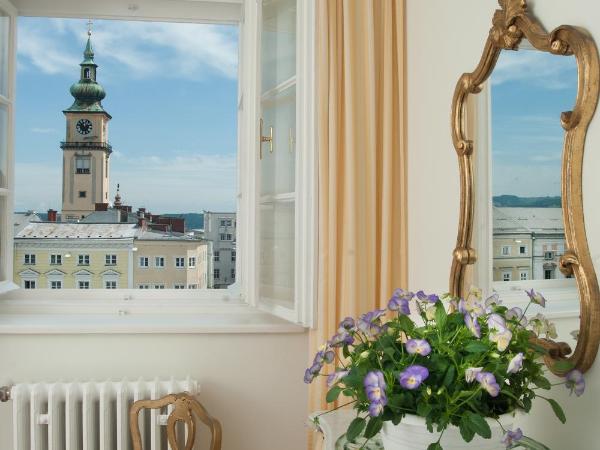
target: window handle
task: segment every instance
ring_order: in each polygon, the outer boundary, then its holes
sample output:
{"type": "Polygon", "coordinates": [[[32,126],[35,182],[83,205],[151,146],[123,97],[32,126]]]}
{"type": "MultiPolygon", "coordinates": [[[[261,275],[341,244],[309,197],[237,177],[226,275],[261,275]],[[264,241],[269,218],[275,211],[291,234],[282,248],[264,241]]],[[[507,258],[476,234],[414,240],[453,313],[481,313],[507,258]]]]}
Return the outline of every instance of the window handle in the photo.
{"type": "Polygon", "coordinates": [[[269,128],[269,135],[265,136],[263,133],[264,121],[261,117],[260,121],[260,133],[259,154],[259,158],[262,159],[262,145],[265,141],[269,143],[269,152],[272,153],[273,151],[273,128],[271,125],[269,128]]]}

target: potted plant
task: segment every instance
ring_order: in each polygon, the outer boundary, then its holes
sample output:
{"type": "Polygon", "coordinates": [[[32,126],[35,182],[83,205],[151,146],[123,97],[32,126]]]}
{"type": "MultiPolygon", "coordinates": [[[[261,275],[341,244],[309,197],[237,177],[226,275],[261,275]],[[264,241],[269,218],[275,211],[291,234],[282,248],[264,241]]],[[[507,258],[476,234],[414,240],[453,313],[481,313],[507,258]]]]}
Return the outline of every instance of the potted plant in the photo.
{"type": "MultiPolygon", "coordinates": [[[[530,301],[525,309],[504,307],[496,294],[483,301],[480,290],[473,288],[466,299],[456,299],[447,294],[440,297],[420,291],[415,294],[400,289],[395,291],[386,309],[369,312],[357,319],[347,318],[340,323],[338,331],[317,353],[311,366],[305,372],[304,381],[309,384],[318,376],[326,376],[328,385],[327,402],[334,402],[342,395],[350,399],[343,406],[353,404],[357,414],[348,427],[346,437],[351,442],[359,437],[369,439],[380,433],[386,450],[448,450],[472,448],[483,449],[515,448],[544,449],[548,448],[524,435],[520,429],[512,429],[514,415],[519,411],[530,412],[534,398],[546,399],[560,421],[566,422],[564,413],[556,401],[543,395],[539,391],[550,390],[552,385],[545,375],[545,366],[541,360],[546,352],[532,337],[556,337],[555,327],[539,314],[528,321],[525,315],[531,304],[546,305],[543,295],[533,290],[526,292],[530,301]]],[[[578,370],[570,370],[563,383],[578,396],[583,393],[586,383],[578,370]]]]}

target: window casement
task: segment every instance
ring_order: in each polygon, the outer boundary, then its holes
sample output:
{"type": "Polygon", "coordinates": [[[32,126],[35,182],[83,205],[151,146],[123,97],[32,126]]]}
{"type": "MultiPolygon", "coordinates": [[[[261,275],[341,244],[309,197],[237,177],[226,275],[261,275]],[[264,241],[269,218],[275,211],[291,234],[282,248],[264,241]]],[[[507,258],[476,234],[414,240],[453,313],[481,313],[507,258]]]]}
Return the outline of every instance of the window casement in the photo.
{"type": "Polygon", "coordinates": [[[545,269],[544,272],[544,279],[546,280],[550,280],[555,278],[555,270],[553,269],[545,269]]]}
{"type": "Polygon", "coordinates": [[[78,265],[81,266],[89,266],[90,264],[90,255],[88,254],[79,254],[78,257],[78,265]]]}
{"type": "Polygon", "coordinates": [[[185,289],[185,284],[177,283],[176,282],[173,286],[174,289],[185,289]]]}
{"type": "Polygon", "coordinates": [[[197,287],[197,284],[189,284],[188,287],[188,289],[197,289],[198,285],[197,287]]]}
{"type": "MultiPolygon", "coordinates": [[[[188,284],[202,289],[180,290],[177,297],[199,306],[198,298],[224,301],[236,312],[237,304],[248,304],[261,317],[275,315],[297,325],[312,326],[316,294],[315,278],[317,233],[316,182],[317,167],[315,129],[315,0],[275,2],[223,2],[210,0],[206,2],[157,3],[156,9],[149,10],[144,20],[200,22],[237,24],[240,28],[238,110],[237,217],[227,217],[223,231],[217,230],[216,239],[235,244],[236,255],[231,254],[231,262],[235,264],[235,283],[224,289],[204,289],[213,287],[213,261],[206,261],[206,253],[189,252],[186,256],[188,269],[202,268],[198,281],[188,284]],[[273,126],[272,153],[258,132],[262,121],[265,136],[273,126]],[[237,221],[245,225],[237,229],[237,221]]],[[[14,209],[13,101],[14,97],[16,22],[18,11],[6,0],[0,0],[0,9],[10,17],[7,43],[9,48],[7,61],[0,59],[0,240],[0,294],[0,315],[6,309],[7,301],[23,298],[33,299],[41,305],[66,305],[56,299],[73,298],[67,313],[95,311],[94,307],[80,309],[82,295],[102,301],[106,299],[124,301],[121,293],[112,293],[105,289],[69,297],[69,289],[64,289],[58,297],[45,292],[43,297],[17,290],[13,282],[13,234],[11,213],[14,209]],[[8,86],[3,90],[3,80],[8,86]]],[[[45,3],[36,0],[26,5],[20,13],[29,16],[52,16],[66,10],[74,17],[110,16],[116,19],[138,19],[137,12],[121,10],[111,13],[103,3],[64,0],[59,11],[45,3]]],[[[115,251],[104,255],[104,264],[120,272],[131,288],[153,289],[160,283],[148,282],[135,283],[133,276],[137,250],[132,243],[128,249],[115,251]]],[[[75,168],[75,178],[90,176],[92,161],[88,155],[81,155],[68,165],[75,168]]],[[[75,288],[103,287],[103,283],[75,277],[75,288]]],[[[131,290],[126,299],[158,299],[155,294],[131,290]]],[[[179,302],[172,302],[170,313],[178,314],[179,302]]],[[[71,214],[71,221],[80,220],[80,216],[71,214]]]]}
{"type": "Polygon", "coordinates": [[[219,279],[220,277],[220,269],[214,269],[213,271],[213,275],[214,279],[219,279]]]}
{"type": "Polygon", "coordinates": [[[35,265],[36,263],[36,255],[34,254],[25,254],[24,257],[24,264],[27,265],[35,265]]]}
{"type": "Polygon", "coordinates": [[[511,247],[509,246],[502,246],[501,249],[501,255],[504,256],[509,256],[511,253],[511,247]]]}
{"type": "Polygon", "coordinates": [[[51,254],[50,257],[50,264],[53,265],[61,265],[62,263],[62,255],[60,254],[51,254]]]}
{"type": "Polygon", "coordinates": [[[140,256],[138,260],[138,264],[140,268],[148,268],[149,266],[149,258],[144,256],[140,256]]]}
{"type": "Polygon", "coordinates": [[[234,280],[235,278],[235,268],[232,268],[230,272],[231,279],[234,280]]]}
{"type": "Polygon", "coordinates": [[[185,257],[175,257],[175,267],[178,268],[184,268],[185,266],[185,257]]]}
{"type": "Polygon", "coordinates": [[[552,251],[548,251],[544,252],[544,259],[547,260],[553,260],[554,258],[554,252],[552,251]]]}
{"type": "Polygon", "coordinates": [[[512,276],[511,272],[507,271],[506,271],[502,273],[502,279],[504,282],[511,281],[511,276],[512,276]]]}
{"type": "Polygon", "coordinates": [[[529,279],[529,275],[528,271],[520,271],[520,279],[521,281],[525,281],[529,279]]]}
{"type": "Polygon", "coordinates": [[[36,289],[36,280],[25,280],[24,279],[23,284],[24,289],[36,289]]]}
{"type": "Polygon", "coordinates": [[[50,289],[62,289],[62,281],[58,280],[56,281],[51,281],[50,284],[50,289]]]}
{"type": "Polygon", "coordinates": [[[236,262],[236,251],[232,251],[231,254],[231,262],[236,262]]]}
{"type": "Polygon", "coordinates": [[[154,284],[153,287],[155,289],[164,289],[165,287],[165,285],[161,283],[156,283],[158,284],[154,284]]]}
{"type": "Polygon", "coordinates": [[[520,255],[527,255],[527,247],[525,246],[521,246],[520,245],[519,250],[520,255]]]}
{"type": "Polygon", "coordinates": [[[105,289],[117,289],[117,281],[113,280],[105,280],[104,285],[105,289]]]}
{"type": "Polygon", "coordinates": [[[161,256],[156,256],[154,259],[154,263],[155,267],[160,268],[164,268],[165,266],[165,257],[161,256]]]}
{"type": "MultiPolygon", "coordinates": [[[[75,164],[76,174],[90,174],[90,172],[91,162],[90,157],[79,157],[79,156],[75,158],[75,164]]],[[[81,191],[80,193],[80,198],[81,196],[81,191]]]]}
{"type": "Polygon", "coordinates": [[[220,252],[218,251],[214,251],[213,254],[213,258],[214,262],[219,262],[220,260],[220,252]]]}

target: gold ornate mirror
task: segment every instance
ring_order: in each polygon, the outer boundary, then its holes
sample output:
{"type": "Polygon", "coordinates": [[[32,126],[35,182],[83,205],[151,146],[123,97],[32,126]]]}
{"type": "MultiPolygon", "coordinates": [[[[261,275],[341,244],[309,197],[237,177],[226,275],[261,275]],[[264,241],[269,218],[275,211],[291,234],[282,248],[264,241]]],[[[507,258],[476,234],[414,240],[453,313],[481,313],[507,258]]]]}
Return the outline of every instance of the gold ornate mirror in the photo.
{"type": "MultiPolygon", "coordinates": [[[[475,218],[474,141],[467,134],[468,117],[473,115],[468,106],[470,94],[478,94],[495,69],[502,51],[517,50],[528,42],[535,51],[573,59],[573,92],[575,96],[573,110],[560,113],[560,124],[562,128],[562,151],[557,151],[557,174],[556,187],[560,194],[556,221],[562,219],[564,249],[557,253],[555,245],[545,252],[545,261],[542,267],[542,278],[553,278],[553,266],[557,266],[560,278],[573,278],[578,291],[580,306],[580,326],[577,344],[573,353],[567,344],[543,340],[542,344],[550,350],[546,360],[550,370],[559,375],[564,374],[566,365],[554,364],[558,360],[570,360],[581,372],[589,369],[594,361],[600,342],[600,292],[588,246],[584,222],[582,190],[582,166],[587,129],[596,109],[599,94],[600,70],[597,47],[590,36],[576,27],[563,25],[547,33],[538,21],[528,12],[526,0],[499,0],[500,9],[495,12],[490,32],[480,61],[473,72],[463,74],[458,81],[452,104],[452,140],[459,159],[461,197],[458,236],[451,269],[450,290],[454,296],[464,297],[469,286],[468,273],[478,259],[473,243],[473,235],[476,227],[475,218]],[[556,264],[552,261],[556,253],[556,264]]],[[[533,237],[528,243],[512,236],[516,252],[525,255],[531,252],[532,262],[535,243],[533,237]]],[[[526,281],[533,270],[531,266],[515,273],[526,281]]],[[[508,270],[504,275],[505,282],[515,275],[508,270]]],[[[510,255],[510,246],[506,245],[501,249],[510,255]]]]}

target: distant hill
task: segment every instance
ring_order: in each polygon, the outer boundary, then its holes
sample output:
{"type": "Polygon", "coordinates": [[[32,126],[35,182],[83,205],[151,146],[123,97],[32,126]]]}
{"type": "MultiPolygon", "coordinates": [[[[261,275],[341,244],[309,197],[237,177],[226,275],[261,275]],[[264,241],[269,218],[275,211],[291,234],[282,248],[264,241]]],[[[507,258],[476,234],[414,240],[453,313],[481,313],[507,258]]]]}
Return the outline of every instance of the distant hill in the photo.
{"type": "Polygon", "coordinates": [[[535,197],[522,197],[510,195],[493,196],[493,206],[500,207],[527,207],[550,208],[561,208],[561,196],[535,197]]]}
{"type": "Polygon", "coordinates": [[[187,230],[202,228],[204,228],[204,218],[202,213],[166,213],[165,216],[176,217],[185,219],[185,226],[187,230]]]}

